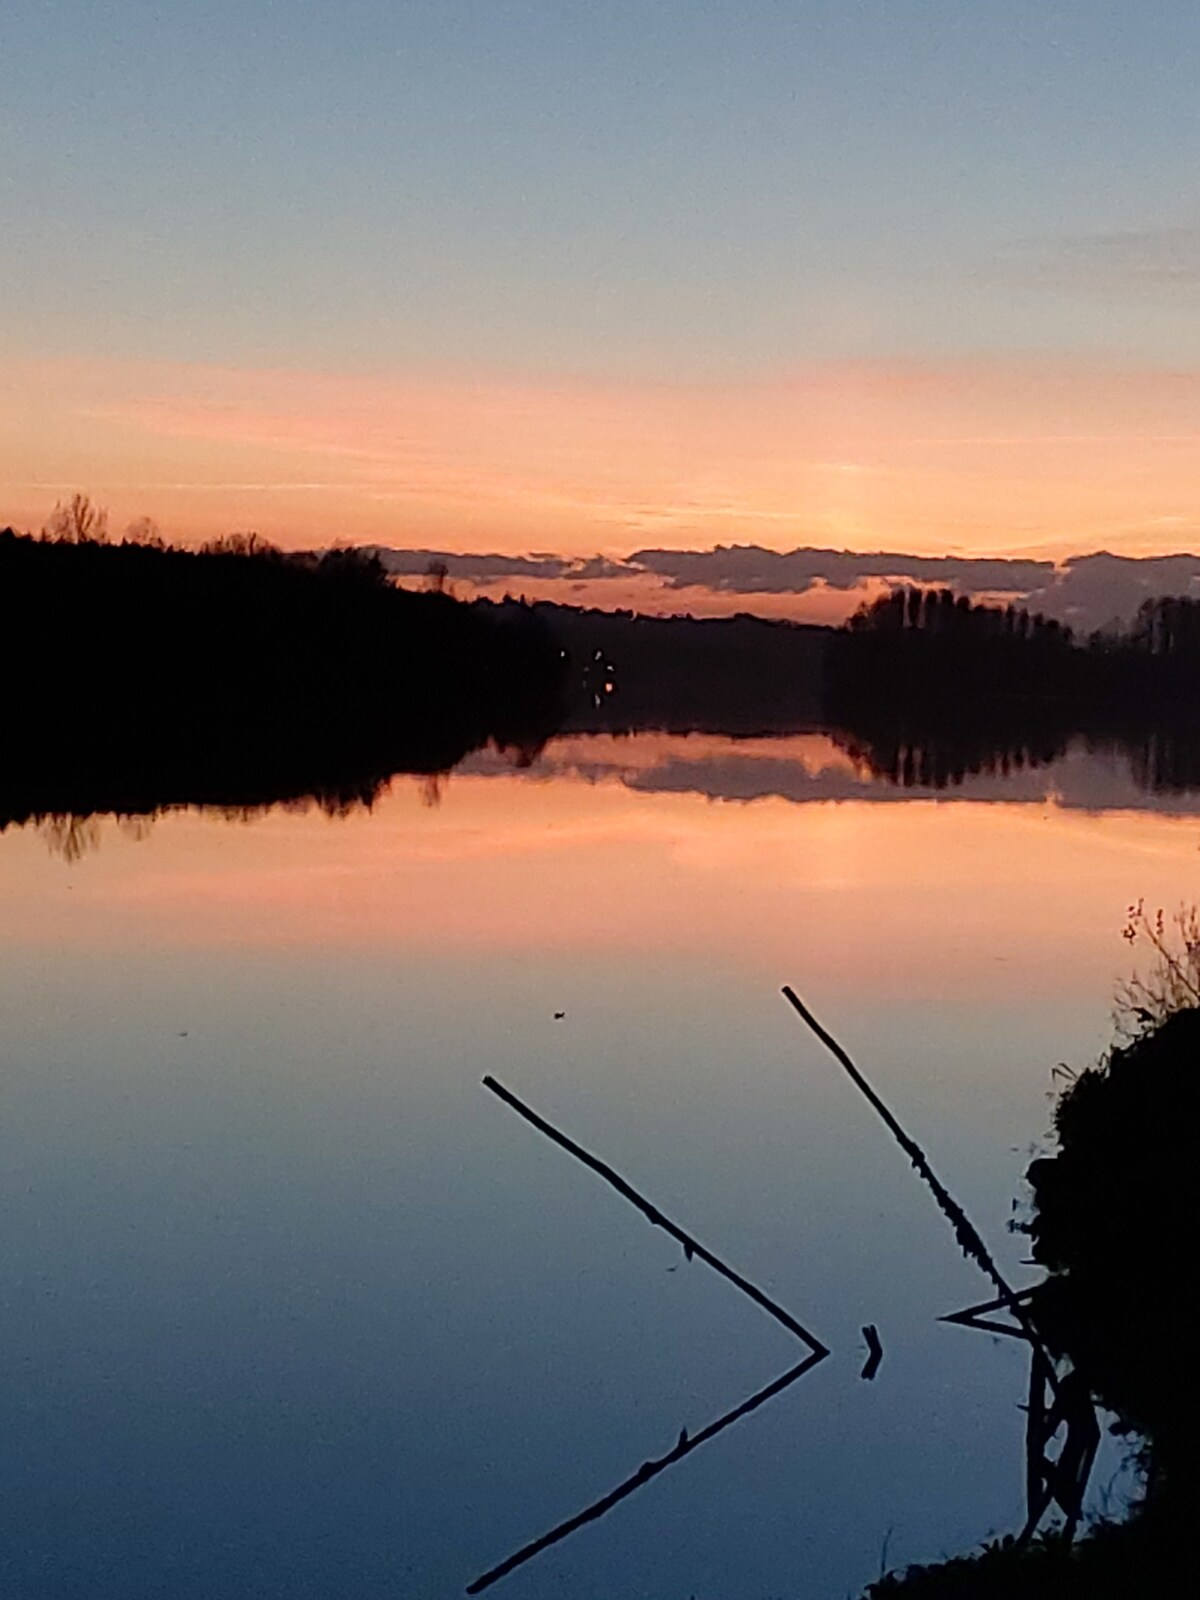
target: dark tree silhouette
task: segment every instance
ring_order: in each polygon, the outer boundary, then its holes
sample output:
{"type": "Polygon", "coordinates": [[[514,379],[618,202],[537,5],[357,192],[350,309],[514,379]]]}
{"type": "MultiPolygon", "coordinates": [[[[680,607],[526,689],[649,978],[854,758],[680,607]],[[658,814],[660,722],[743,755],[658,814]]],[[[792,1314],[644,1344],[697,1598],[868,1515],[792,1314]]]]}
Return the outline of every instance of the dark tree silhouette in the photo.
{"type": "Polygon", "coordinates": [[[974,604],[950,591],[907,589],[888,594],[861,608],[829,645],[825,715],[852,754],[873,773],[898,784],[940,787],[974,773],[1009,770],[1053,760],[1078,736],[1095,748],[1113,744],[1131,753],[1138,782],[1155,791],[1190,788],[1200,779],[1195,709],[1200,693],[1200,602],[1170,598],[1146,601],[1127,637],[1095,636],[1081,643],[1057,620],[1016,608],[974,604]]]}
{"type": "Polygon", "coordinates": [[[1054,1121],[1059,1153],[1029,1168],[1035,1208],[1029,1227],[1035,1257],[1051,1274],[1033,1300],[1034,1316],[1050,1342],[1071,1358],[1098,1400],[1116,1415],[1120,1428],[1145,1440],[1155,1494],[1196,1496],[1194,1334],[1188,1303],[1200,1188],[1194,1145],[1200,1101],[1200,1009],[1187,1007],[1110,1053],[1100,1066],[1081,1073],[1058,1102],[1054,1121]]]}
{"type": "Polygon", "coordinates": [[[236,805],[291,795],[359,794],[392,771],[442,772],[489,740],[529,751],[557,726],[563,667],[559,650],[544,624],[526,607],[510,607],[503,615],[439,594],[412,594],[394,587],[375,557],[348,549],[288,556],[251,534],[234,535],[194,552],[129,539],[114,545],[87,534],[89,506],[77,496],[71,528],[56,540],[0,532],[0,680],[4,687],[4,763],[0,789],[0,821],[29,815],[104,810],[144,811],[178,800],[236,805]]]}

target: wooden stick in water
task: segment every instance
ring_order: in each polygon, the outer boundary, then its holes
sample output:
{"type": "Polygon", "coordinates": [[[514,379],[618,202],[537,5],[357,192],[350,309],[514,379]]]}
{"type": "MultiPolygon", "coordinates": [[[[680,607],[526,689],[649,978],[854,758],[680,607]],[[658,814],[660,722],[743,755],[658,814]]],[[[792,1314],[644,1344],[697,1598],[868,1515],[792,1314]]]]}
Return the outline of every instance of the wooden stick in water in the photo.
{"type": "MultiPolygon", "coordinates": [[[[1027,1342],[1027,1335],[1024,1328],[991,1319],[990,1314],[1007,1306],[1007,1302],[1002,1297],[965,1308],[957,1312],[940,1316],[939,1321],[967,1327],[985,1332],[1015,1337],[1027,1342]]],[[[1034,1292],[1032,1287],[1018,1292],[1015,1298],[1025,1304],[1029,1301],[1034,1292]]]]}
{"type": "MultiPolygon", "coordinates": [[[[911,1139],[838,1042],[817,1021],[788,985],[781,991],[805,1023],[834,1056],[885,1123],[926,1184],[952,1227],[965,1255],[976,1262],[1000,1292],[1000,1299],[949,1319],[988,1326],[971,1320],[976,1314],[1005,1306],[1031,1347],[1031,1384],[1027,1426],[1026,1455],[1028,1518],[1018,1543],[1028,1543],[1053,1497],[1057,1499],[1067,1518],[1065,1531],[1069,1543],[1082,1512],[1083,1496],[1094,1459],[1098,1434],[1094,1410],[1085,1387],[1060,1378],[1052,1356],[1030,1315],[1028,1290],[1017,1293],[1008,1284],[974,1226],[937,1177],[920,1147],[911,1139]],[[1058,1426],[1065,1421],[1068,1428],[1062,1463],[1047,1460],[1046,1444],[1058,1426]],[[1054,1406],[1048,1414],[1044,1399],[1045,1388],[1054,1396],[1054,1406]]],[[[996,1332],[1012,1332],[996,1323],[996,1332]]]]}
{"type": "Polygon", "coordinates": [[[876,1375],[883,1356],[883,1352],[877,1329],[874,1324],[868,1324],[863,1327],[862,1331],[868,1351],[868,1356],[859,1376],[866,1381],[872,1381],[876,1375]]]}
{"type": "Polygon", "coordinates": [[[488,1075],[483,1080],[484,1085],[533,1126],[600,1176],[656,1226],[661,1228],[681,1244],[688,1260],[695,1256],[733,1284],[796,1337],[806,1344],[816,1357],[823,1358],[831,1352],[815,1336],[777,1303],[668,1218],[610,1167],[553,1127],[496,1080],[488,1075]]]}
{"type": "Polygon", "coordinates": [[[881,1118],[933,1195],[937,1204],[951,1225],[964,1255],[975,1262],[1000,1292],[1001,1300],[1016,1319],[1030,1342],[1045,1354],[1043,1341],[1032,1324],[1027,1307],[1002,1274],[975,1227],[935,1174],[924,1152],[906,1132],[842,1047],[816,1019],[790,987],[784,986],[782,993],[808,1027],[833,1055],[881,1118]]]}
{"type": "Polygon", "coordinates": [[[824,1357],[824,1352],[815,1351],[803,1361],[690,1438],[685,1430],[672,1450],[662,1457],[645,1463],[613,1490],[584,1510],[528,1544],[472,1582],[465,1591],[469,1595],[478,1594],[554,1544],[565,1538],[582,1526],[601,1517],[622,1500],[732,1424],[764,1404],[801,1378],[824,1357]]]}

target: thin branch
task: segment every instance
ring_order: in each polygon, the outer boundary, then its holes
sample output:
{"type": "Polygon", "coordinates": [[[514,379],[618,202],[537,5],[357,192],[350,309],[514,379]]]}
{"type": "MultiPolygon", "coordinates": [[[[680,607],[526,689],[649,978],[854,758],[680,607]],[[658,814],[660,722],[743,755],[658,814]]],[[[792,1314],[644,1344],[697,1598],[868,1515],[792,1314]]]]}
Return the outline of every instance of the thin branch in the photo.
{"type": "MultiPolygon", "coordinates": [[[[836,1040],[819,1024],[789,986],[782,989],[785,997],[818,1038],[829,1049],[885,1123],[926,1184],[952,1227],[965,1255],[976,1262],[1000,1292],[999,1299],[943,1319],[987,1327],[980,1314],[1004,1307],[1013,1317],[1031,1347],[1031,1371],[1026,1443],[1027,1521],[1018,1543],[1028,1542],[1053,1497],[1067,1517],[1066,1533],[1069,1542],[1077,1524],[1095,1452],[1092,1440],[1097,1430],[1094,1408],[1076,1373],[1060,1379],[1052,1356],[1030,1315],[1029,1302],[1032,1290],[1014,1291],[1005,1279],[973,1225],[937,1177],[920,1147],[913,1141],[836,1040]],[[1048,1459],[1045,1446],[1059,1425],[1066,1422],[1067,1439],[1061,1464],[1048,1459]],[[1053,1397],[1054,1406],[1048,1411],[1044,1402],[1047,1388],[1053,1397]]],[[[991,1330],[1011,1334],[1014,1330],[996,1322],[991,1330]]]]}
{"type": "MultiPolygon", "coordinates": [[[[989,1314],[1008,1306],[1008,1302],[1001,1297],[986,1302],[970,1306],[954,1313],[942,1315],[938,1320],[991,1333],[1015,1337],[1028,1343],[1028,1335],[1024,1327],[992,1320],[989,1314]]],[[[1017,1293],[1015,1299],[1027,1304],[1035,1291],[1031,1287],[1017,1293]]]]}
{"type": "Polygon", "coordinates": [[[668,1218],[610,1167],[552,1126],[496,1080],[488,1075],[483,1080],[484,1085],[533,1126],[600,1176],[644,1215],[653,1225],[661,1228],[681,1244],[688,1259],[695,1256],[733,1284],[796,1337],[806,1344],[817,1358],[823,1358],[831,1352],[816,1337],[777,1303],[668,1218]]]}
{"type": "Polygon", "coordinates": [[[730,1426],[791,1386],[824,1358],[824,1351],[815,1351],[802,1362],[691,1437],[684,1430],[674,1448],[661,1458],[647,1461],[617,1487],[585,1509],[528,1544],[471,1583],[466,1590],[467,1595],[478,1594],[526,1562],[588,1523],[596,1520],[652,1479],[730,1426]]]}
{"type": "Polygon", "coordinates": [[[942,1213],[950,1223],[964,1255],[975,1262],[1000,1292],[1000,1298],[1035,1347],[1045,1353],[1044,1343],[1033,1324],[1020,1295],[1009,1285],[973,1224],[936,1175],[923,1151],[907,1133],[842,1047],[817,1020],[788,985],[781,992],[809,1028],[834,1056],[881,1118],[931,1192],[942,1213]]]}
{"type": "Polygon", "coordinates": [[[816,1019],[790,987],[786,985],[781,992],[811,1030],[840,1063],[856,1086],[877,1112],[930,1190],[943,1214],[951,1224],[964,1255],[974,1260],[1000,1291],[1002,1299],[1016,1314],[1018,1305],[1016,1293],[1007,1283],[979,1234],[962,1209],[937,1177],[923,1151],[908,1134],[841,1046],[816,1019]]]}

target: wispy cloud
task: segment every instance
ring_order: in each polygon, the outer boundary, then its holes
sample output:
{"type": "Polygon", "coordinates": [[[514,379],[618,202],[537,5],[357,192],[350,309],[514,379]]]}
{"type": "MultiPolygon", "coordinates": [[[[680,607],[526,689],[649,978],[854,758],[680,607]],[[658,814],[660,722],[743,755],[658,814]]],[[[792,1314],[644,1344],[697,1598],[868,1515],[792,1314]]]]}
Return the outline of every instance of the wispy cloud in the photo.
{"type": "Polygon", "coordinates": [[[1174,301],[1200,299],[1200,226],[1170,226],[1061,236],[1057,238],[1020,241],[997,258],[993,268],[1004,277],[1049,288],[1097,295],[1174,301]]]}
{"type": "Polygon", "coordinates": [[[1050,554],[1163,539],[1162,529],[1200,527],[1200,484],[1193,466],[1200,433],[1200,372],[1119,369],[1086,360],[827,361],[746,381],[665,384],[534,380],[407,373],[362,375],[137,363],[12,363],[0,368],[0,521],[43,518],[56,494],[78,486],[110,502],[114,523],[151,513],[175,536],[200,536],[249,525],[291,546],[341,538],[420,549],[566,552],[569,556],[753,544],[768,549],[907,550],[940,559],[947,549],[972,558],[1039,546],[1050,554]]]}

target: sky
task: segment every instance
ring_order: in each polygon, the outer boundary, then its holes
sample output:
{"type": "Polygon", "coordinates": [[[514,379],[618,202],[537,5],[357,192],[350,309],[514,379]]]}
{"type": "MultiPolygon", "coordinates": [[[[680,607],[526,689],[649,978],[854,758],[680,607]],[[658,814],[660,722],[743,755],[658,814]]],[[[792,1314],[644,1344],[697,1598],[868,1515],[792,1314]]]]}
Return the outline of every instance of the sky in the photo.
{"type": "Polygon", "coordinates": [[[1195,176],[1200,137],[1200,13],[1191,0],[736,0],[436,0],[194,0],[187,8],[142,0],[6,0],[0,12],[0,237],[0,523],[38,527],[58,497],[83,489],[109,507],[114,527],[148,514],[180,542],[250,526],[289,547],[334,541],[579,556],[732,544],[1062,557],[1103,548],[1134,556],[1200,549],[1200,203],[1195,176]]]}

